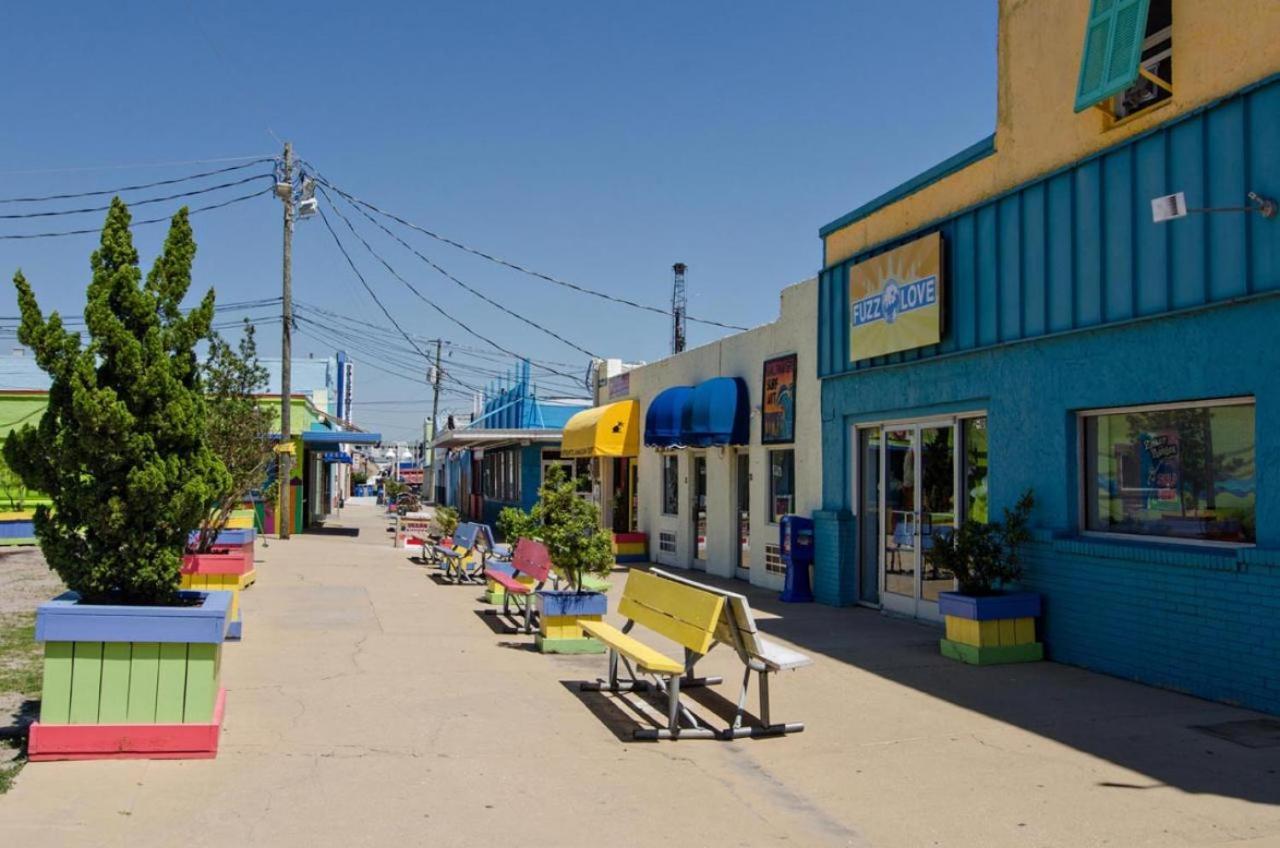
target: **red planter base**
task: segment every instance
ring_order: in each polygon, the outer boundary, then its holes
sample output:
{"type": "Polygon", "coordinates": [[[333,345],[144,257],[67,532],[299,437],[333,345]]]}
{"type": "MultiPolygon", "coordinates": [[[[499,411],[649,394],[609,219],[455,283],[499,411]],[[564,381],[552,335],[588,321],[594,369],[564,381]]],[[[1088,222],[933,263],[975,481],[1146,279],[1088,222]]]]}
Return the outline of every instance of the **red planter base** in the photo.
{"type": "Polygon", "coordinates": [[[34,761],[114,759],[204,759],[216,756],[226,697],[225,689],[219,689],[212,722],[205,724],[136,724],[96,725],[74,724],[48,725],[37,722],[29,726],[28,759],[34,761]]]}

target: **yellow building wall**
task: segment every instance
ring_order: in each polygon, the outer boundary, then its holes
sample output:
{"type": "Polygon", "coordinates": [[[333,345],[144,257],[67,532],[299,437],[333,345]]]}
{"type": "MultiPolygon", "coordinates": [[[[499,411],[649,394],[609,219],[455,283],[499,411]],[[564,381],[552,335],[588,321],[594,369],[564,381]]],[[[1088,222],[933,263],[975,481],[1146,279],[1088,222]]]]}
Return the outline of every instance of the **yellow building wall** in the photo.
{"type": "MultiPolygon", "coordinates": [[[[825,237],[823,263],[827,266],[1108,147],[1280,71],[1280,0],[1172,0],[1174,95],[1158,107],[1116,125],[1099,109],[1073,112],[1089,5],[1088,0],[999,0],[997,152],[825,237]]],[[[973,140],[957,139],[957,150],[973,140]]]]}

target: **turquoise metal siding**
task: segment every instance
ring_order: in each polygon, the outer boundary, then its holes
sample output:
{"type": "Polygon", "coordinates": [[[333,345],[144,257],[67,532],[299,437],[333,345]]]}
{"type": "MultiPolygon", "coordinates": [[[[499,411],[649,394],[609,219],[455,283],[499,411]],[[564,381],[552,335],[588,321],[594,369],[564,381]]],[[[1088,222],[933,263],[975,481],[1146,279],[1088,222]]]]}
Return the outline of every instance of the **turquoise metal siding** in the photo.
{"type": "Polygon", "coordinates": [[[818,345],[820,376],[827,377],[858,369],[925,358],[1162,314],[1280,289],[1280,224],[1253,213],[1194,213],[1184,219],[1157,225],[1151,221],[1150,199],[1183,190],[1190,208],[1242,206],[1250,190],[1272,197],[1280,195],[1280,157],[1274,156],[1274,141],[1280,137],[1280,81],[1274,78],[1109,150],[824,270],[820,278],[818,345]],[[940,345],[849,363],[847,266],[936,230],[944,235],[944,336],[940,345]]]}

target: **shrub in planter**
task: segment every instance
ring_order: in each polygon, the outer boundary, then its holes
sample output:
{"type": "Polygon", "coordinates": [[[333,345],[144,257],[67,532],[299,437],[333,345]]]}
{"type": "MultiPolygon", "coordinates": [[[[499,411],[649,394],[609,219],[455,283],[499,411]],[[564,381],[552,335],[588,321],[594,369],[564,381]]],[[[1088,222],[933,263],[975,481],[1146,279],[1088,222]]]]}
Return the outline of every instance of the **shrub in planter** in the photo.
{"type": "Polygon", "coordinates": [[[1013,508],[1004,510],[1003,521],[990,523],[967,520],[951,534],[938,535],[927,557],[934,568],[951,572],[957,580],[959,591],[940,593],[939,608],[946,621],[946,637],[940,641],[943,655],[973,664],[986,664],[1034,661],[1043,658],[1043,647],[1035,638],[1035,620],[1040,614],[1040,596],[1033,593],[1004,591],[1003,584],[1017,580],[1021,573],[1020,548],[1029,538],[1029,517],[1034,504],[1034,495],[1028,489],[1013,508]]]}
{"type": "Polygon", "coordinates": [[[196,309],[184,314],[179,306],[190,285],[195,246],[185,208],[174,216],[163,250],[144,281],[130,235],[128,210],[118,198],[112,202],[97,251],[93,252],[85,313],[88,341],[65,329],[57,312],[45,317],[21,271],[15,277],[21,320],[18,335],[51,378],[47,407],[37,427],[27,425],[9,435],[3,457],[28,487],[47,494],[52,504],[36,507],[34,530],[46,559],[72,592],[37,611],[37,638],[46,644],[46,669],[41,721],[32,726],[28,747],[33,759],[114,756],[212,756],[223,701],[217,677],[230,597],[226,593],[178,592],[184,548],[213,501],[228,485],[226,469],[207,443],[205,398],[194,346],[209,335],[215,297],[210,290],[196,309]],[[204,681],[195,691],[183,691],[182,711],[141,709],[154,690],[179,678],[204,681]]]}
{"type": "Polygon", "coordinates": [[[578,622],[582,620],[601,620],[607,608],[607,596],[593,587],[608,589],[602,578],[610,572],[614,563],[611,535],[601,527],[598,505],[579,497],[573,481],[567,479],[562,469],[554,467],[549,472],[523,530],[546,545],[554,568],[569,588],[562,591],[543,590],[537,593],[540,627],[535,642],[540,651],[550,653],[603,653],[604,646],[583,633],[578,622]]]}

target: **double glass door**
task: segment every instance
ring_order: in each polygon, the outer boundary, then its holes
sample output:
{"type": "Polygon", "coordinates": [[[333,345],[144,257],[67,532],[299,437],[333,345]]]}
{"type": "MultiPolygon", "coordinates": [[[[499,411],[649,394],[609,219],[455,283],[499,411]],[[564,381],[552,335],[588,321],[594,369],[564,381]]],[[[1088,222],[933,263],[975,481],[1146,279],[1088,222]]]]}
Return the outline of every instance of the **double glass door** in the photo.
{"type": "MultiPolygon", "coordinates": [[[[879,526],[878,560],[880,602],[885,609],[919,618],[938,619],[938,594],[954,587],[953,575],[931,564],[929,554],[936,540],[952,532],[957,522],[957,496],[959,472],[956,423],[951,421],[890,425],[863,432],[859,440],[864,458],[874,454],[877,462],[863,462],[862,504],[874,498],[879,526]],[[871,488],[870,473],[879,476],[878,486],[871,488]]],[[[865,567],[868,546],[862,546],[865,567]]]]}

